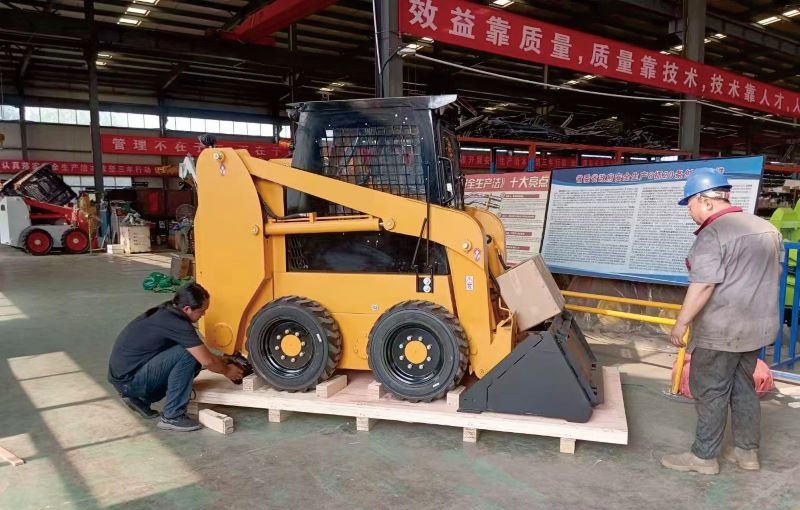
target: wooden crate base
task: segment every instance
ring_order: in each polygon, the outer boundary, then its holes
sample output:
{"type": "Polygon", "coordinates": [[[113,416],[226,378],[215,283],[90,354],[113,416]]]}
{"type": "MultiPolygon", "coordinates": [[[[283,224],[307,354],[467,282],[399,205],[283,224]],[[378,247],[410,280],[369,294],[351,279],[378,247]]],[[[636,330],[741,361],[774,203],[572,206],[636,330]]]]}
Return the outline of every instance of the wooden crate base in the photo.
{"type": "Polygon", "coordinates": [[[592,418],[588,423],[572,423],[559,419],[491,413],[474,414],[457,412],[458,395],[464,387],[456,388],[447,398],[428,403],[411,403],[392,398],[376,386],[371,374],[364,372],[352,372],[341,376],[324,391],[300,393],[281,392],[265,386],[247,391],[218,375],[205,371],[196,379],[194,388],[196,392],[194,403],[201,405],[224,405],[268,409],[269,422],[279,423],[290,417],[291,413],[307,413],[333,415],[356,418],[358,431],[369,431],[380,420],[430,424],[462,428],[464,442],[477,442],[480,431],[495,431],[560,438],[560,452],[574,454],[576,440],[616,444],[628,444],[628,429],[618,368],[603,367],[605,401],[595,408],[592,418]],[[331,393],[332,386],[339,390],[331,393]],[[346,387],[341,380],[346,377],[346,387]]]}

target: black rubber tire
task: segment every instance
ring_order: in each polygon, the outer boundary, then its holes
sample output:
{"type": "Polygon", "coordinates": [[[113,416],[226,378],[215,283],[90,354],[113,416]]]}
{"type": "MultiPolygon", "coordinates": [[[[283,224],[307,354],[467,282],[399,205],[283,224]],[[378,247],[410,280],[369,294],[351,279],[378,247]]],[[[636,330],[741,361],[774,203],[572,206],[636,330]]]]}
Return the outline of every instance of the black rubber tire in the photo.
{"type": "Polygon", "coordinates": [[[413,402],[430,401],[443,397],[459,383],[465,374],[469,360],[469,349],[466,334],[456,317],[443,307],[427,301],[417,300],[399,303],[382,314],[373,326],[369,336],[368,347],[368,362],[375,378],[390,392],[399,398],[413,402]],[[418,381],[404,380],[398,375],[397,368],[392,365],[389,345],[397,334],[410,328],[417,328],[427,331],[438,344],[440,363],[430,375],[428,379],[418,381]]]}
{"type": "Polygon", "coordinates": [[[255,315],[246,332],[248,356],[250,362],[256,374],[274,388],[291,392],[308,390],[332,376],[341,357],[342,349],[342,337],[338,325],[325,308],[316,301],[296,296],[288,296],[268,303],[255,315]],[[269,337],[272,329],[289,321],[294,322],[308,334],[312,340],[310,359],[305,366],[297,370],[289,370],[281,367],[276,355],[269,348],[269,337]]]}
{"type": "Polygon", "coordinates": [[[23,231],[20,236],[20,246],[29,254],[35,256],[43,256],[49,254],[53,247],[53,240],[51,235],[46,231],[42,229],[33,227],[30,227],[23,231]],[[31,250],[28,245],[29,237],[35,233],[43,234],[49,242],[49,247],[45,250],[40,252],[35,250],[31,250]]]}
{"type": "Polygon", "coordinates": [[[83,230],[76,228],[72,228],[67,230],[62,234],[61,238],[61,242],[62,248],[66,253],[75,254],[85,253],[89,251],[90,243],[89,237],[83,230]],[[75,235],[77,234],[82,236],[85,240],[85,244],[82,249],[74,249],[70,243],[68,243],[68,237],[71,235],[75,235]]]}

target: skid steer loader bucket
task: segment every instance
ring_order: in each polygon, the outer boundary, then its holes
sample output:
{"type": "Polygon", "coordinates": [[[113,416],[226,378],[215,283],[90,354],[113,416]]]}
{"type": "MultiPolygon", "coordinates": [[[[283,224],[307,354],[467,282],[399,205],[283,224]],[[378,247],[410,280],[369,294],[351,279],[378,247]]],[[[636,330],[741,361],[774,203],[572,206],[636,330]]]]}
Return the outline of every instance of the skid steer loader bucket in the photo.
{"type": "Polygon", "coordinates": [[[461,394],[459,411],[478,413],[485,411],[515,414],[533,415],[564,419],[571,422],[586,422],[592,417],[592,407],[602,402],[602,375],[596,359],[570,313],[566,312],[555,318],[547,331],[529,332],[527,336],[513,351],[482,378],[461,394]]]}

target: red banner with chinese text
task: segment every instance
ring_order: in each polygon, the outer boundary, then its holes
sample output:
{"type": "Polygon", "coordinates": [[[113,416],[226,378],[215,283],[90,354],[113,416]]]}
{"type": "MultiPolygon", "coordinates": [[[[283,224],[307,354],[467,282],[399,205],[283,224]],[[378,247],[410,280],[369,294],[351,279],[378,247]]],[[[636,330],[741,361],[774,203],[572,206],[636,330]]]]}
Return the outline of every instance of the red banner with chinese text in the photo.
{"type": "MultiPolygon", "coordinates": [[[[534,164],[534,170],[549,170],[559,168],[572,168],[578,166],[577,156],[536,156],[534,164]]],[[[496,155],[496,169],[511,170],[526,170],[528,163],[528,155],[496,155]]],[[[487,154],[479,154],[462,152],[460,158],[461,168],[468,169],[489,169],[491,165],[491,156],[487,154]]],[[[612,158],[602,158],[582,157],[580,166],[607,166],[621,163],[612,158]]]]}
{"type": "MultiPolygon", "coordinates": [[[[205,148],[198,140],[189,138],[165,138],[129,135],[105,134],[101,136],[101,151],[106,154],[128,154],[174,156],[185,156],[189,154],[196,156],[205,148]]],[[[252,156],[265,159],[282,158],[289,157],[289,148],[282,144],[253,142],[223,141],[216,142],[219,147],[232,147],[236,149],[247,149],[252,156]]]]}
{"type": "MultiPolygon", "coordinates": [[[[93,164],[84,162],[44,161],[14,160],[0,160],[0,173],[6,173],[10,174],[34,169],[44,164],[51,164],[54,172],[61,175],[93,175],[93,164]]],[[[178,173],[176,166],[145,165],[135,164],[103,164],[103,176],[159,177],[177,177],[178,173]]]]}
{"type": "Polygon", "coordinates": [[[399,0],[400,30],[404,33],[481,51],[631,82],[745,107],[787,117],[800,118],[800,94],[719,69],[674,56],[566,28],[463,0],[399,0]]]}

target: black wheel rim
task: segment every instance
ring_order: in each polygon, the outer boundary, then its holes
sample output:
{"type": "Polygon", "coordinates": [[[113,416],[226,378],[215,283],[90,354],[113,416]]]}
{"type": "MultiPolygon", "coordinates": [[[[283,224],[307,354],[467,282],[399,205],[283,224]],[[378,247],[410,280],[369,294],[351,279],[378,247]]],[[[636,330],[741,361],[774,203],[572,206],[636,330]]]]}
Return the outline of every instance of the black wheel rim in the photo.
{"type": "Polygon", "coordinates": [[[427,328],[420,326],[403,326],[396,329],[388,336],[389,340],[385,345],[384,358],[388,369],[396,379],[410,385],[424,384],[437,376],[441,370],[444,362],[441,343],[436,335],[427,328]],[[426,352],[424,358],[409,359],[409,353],[408,346],[409,342],[415,343],[419,342],[423,345],[426,352]]]}
{"type": "MultiPolygon", "coordinates": [[[[270,369],[274,373],[287,378],[299,376],[309,367],[314,356],[316,347],[311,334],[304,326],[294,320],[279,320],[266,328],[266,332],[261,338],[259,344],[260,353],[263,359],[266,359],[270,369]],[[300,342],[299,351],[286,350],[286,336],[295,337],[300,342]]],[[[292,338],[291,343],[295,343],[292,338]]]]}

